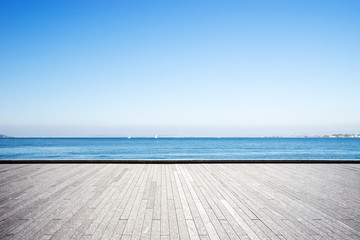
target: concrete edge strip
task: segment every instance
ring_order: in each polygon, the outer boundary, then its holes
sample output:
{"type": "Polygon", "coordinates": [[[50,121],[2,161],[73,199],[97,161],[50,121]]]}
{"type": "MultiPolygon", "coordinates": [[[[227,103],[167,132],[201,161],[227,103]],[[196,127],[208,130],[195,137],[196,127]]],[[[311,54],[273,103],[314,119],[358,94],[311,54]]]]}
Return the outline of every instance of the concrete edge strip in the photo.
{"type": "Polygon", "coordinates": [[[0,164],[96,164],[162,164],[222,164],[235,163],[240,164],[242,163],[263,164],[267,163],[272,164],[280,163],[278,164],[360,164],[360,160],[352,159],[343,159],[345,160],[337,159],[274,159],[245,159],[241,160],[231,159],[213,159],[215,160],[207,159],[165,159],[18,159],[14,160],[8,159],[0,159],[0,164]]]}

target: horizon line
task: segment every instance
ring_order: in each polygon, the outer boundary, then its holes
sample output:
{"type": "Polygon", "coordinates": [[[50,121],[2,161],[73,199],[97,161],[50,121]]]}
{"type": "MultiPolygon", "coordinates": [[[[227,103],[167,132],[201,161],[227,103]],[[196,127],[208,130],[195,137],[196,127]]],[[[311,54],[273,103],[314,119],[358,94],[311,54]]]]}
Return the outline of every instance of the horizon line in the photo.
{"type": "Polygon", "coordinates": [[[360,138],[360,134],[325,134],[323,135],[284,135],[280,136],[280,135],[258,136],[163,136],[159,135],[155,136],[132,136],[129,138],[129,136],[9,136],[3,135],[6,136],[2,138],[120,138],[129,139],[129,140],[135,138],[146,138],[150,139],[165,138],[360,138]]]}

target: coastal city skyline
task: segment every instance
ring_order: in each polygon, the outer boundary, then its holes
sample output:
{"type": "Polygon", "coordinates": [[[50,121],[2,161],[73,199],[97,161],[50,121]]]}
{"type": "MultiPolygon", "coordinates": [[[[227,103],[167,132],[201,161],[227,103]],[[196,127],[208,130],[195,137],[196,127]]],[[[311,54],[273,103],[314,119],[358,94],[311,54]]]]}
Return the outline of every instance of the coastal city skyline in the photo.
{"type": "Polygon", "coordinates": [[[360,129],[360,67],[360,30],[359,1],[201,1],[197,2],[133,1],[1,1],[0,6],[0,134],[17,137],[58,136],[110,137],[115,136],[178,136],[249,137],[265,136],[322,135],[337,133],[358,134],[360,129]]]}

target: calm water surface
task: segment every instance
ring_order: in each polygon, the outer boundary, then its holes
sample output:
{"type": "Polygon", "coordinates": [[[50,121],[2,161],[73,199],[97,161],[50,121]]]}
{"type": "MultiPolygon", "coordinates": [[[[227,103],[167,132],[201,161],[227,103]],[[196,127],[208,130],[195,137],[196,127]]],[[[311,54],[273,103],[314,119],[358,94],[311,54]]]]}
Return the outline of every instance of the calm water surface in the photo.
{"type": "Polygon", "coordinates": [[[134,138],[130,139],[124,138],[11,138],[7,139],[0,139],[0,159],[360,159],[360,139],[350,138],[236,138],[134,138]]]}

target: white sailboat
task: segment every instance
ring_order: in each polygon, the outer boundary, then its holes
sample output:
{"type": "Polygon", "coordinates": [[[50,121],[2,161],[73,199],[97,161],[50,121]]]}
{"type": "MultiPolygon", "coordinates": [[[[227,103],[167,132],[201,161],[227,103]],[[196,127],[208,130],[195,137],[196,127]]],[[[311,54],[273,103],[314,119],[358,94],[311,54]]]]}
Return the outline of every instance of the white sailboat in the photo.
{"type": "Polygon", "coordinates": [[[129,139],[131,139],[131,135],[129,133],[128,138],[129,139]]]}
{"type": "Polygon", "coordinates": [[[157,139],[158,137],[157,133],[154,138],[157,139]]]}

